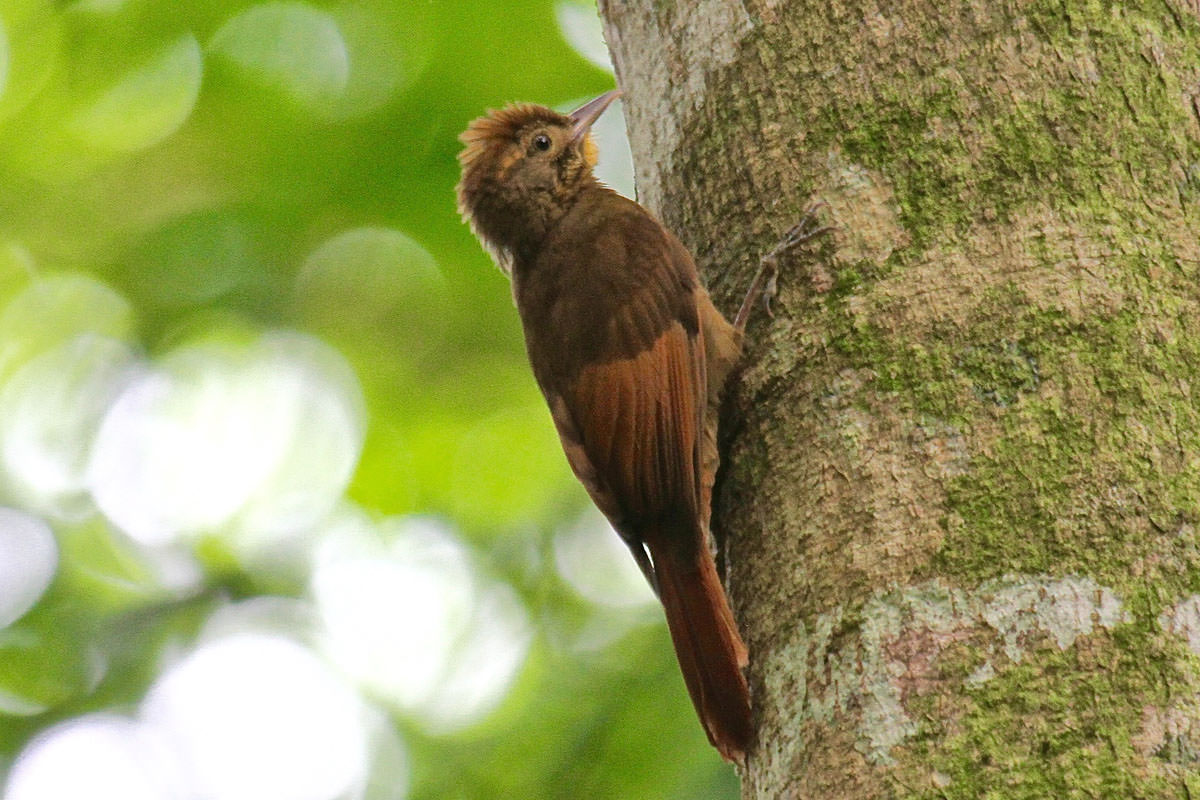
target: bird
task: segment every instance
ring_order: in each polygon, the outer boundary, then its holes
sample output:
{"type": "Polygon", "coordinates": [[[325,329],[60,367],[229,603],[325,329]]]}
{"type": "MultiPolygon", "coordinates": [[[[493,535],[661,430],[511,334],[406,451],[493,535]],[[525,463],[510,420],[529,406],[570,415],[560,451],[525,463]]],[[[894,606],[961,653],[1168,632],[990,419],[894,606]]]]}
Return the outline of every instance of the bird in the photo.
{"type": "Polygon", "coordinates": [[[594,122],[622,93],[614,89],[566,114],[533,103],[512,104],[471,121],[459,138],[461,177],[456,189],[459,212],[510,281],[533,374],[545,399],[571,469],[628,548],[660,600],[686,687],[711,744],[726,760],[743,766],[755,732],[746,674],[748,656],[708,544],[711,497],[718,465],[717,422],[722,387],[741,356],[746,321],[757,298],[773,290],[776,258],[785,249],[824,230],[797,225],[761,265],[732,324],[714,305],[684,244],[648,210],[604,185],[593,173],[598,153],[590,133],[594,122]]]}

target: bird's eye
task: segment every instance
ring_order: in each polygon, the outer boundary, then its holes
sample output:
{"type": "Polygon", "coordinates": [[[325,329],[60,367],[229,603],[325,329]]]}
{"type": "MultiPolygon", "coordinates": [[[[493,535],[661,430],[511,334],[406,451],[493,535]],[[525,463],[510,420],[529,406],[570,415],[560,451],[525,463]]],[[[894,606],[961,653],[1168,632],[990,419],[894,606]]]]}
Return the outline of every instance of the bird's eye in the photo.
{"type": "Polygon", "coordinates": [[[550,137],[545,134],[540,134],[535,136],[532,143],[535,148],[540,151],[546,151],[550,149],[551,145],[550,137]]]}

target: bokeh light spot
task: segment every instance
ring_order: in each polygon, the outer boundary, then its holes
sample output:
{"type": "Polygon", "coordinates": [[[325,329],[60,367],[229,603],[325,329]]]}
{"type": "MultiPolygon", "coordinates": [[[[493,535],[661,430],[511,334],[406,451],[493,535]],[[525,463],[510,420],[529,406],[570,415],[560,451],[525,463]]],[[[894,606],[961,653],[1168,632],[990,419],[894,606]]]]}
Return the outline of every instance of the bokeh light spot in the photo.
{"type": "Polygon", "coordinates": [[[592,602],[612,607],[656,606],[656,598],[624,543],[603,516],[597,510],[589,509],[576,522],[559,533],[554,540],[555,563],[561,575],[583,596],[592,602]]]}
{"type": "Polygon", "coordinates": [[[365,404],[353,370],[338,353],[315,338],[292,332],[274,332],[263,337],[253,370],[261,381],[258,396],[264,399],[286,431],[286,440],[238,517],[238,545],[250,552],[279,539],[306,530],[331,511],[348,486],[362,449],[366,426],[365,404]]]}
{"type": "MultiPolygon", "coordinates": [[[[5,0],[0,6],[0,15],[4,28],[5,74],[0,99],[0,121],[5,121],[25,108],[45,87],[61,64],[61,52],[64,35],[63,14],[59,6],[52,3],[5,0]]],[[[34,146],[39,146],[43,143],[38,141],[34,146]]]]}
{"type": "Polygon", "coordinates": [[[411,84],[424,66],[424,51],[428,49],[420,33],[410,30],[400,33],[392,17],[403,9],[395,4],[374,3],[374,8],[360,0],[338,4],[330,9],[347,47],[349,66],[348,81],[339,102],[329,111],[332,116],[347,118],[366,114],[384,105],[404,86],[411,84]]]}
{"type": "Polygon", "coordinates": [[[375,227],[362,227],[343,232],[324,242],[307,258],[296,279],[297,296],[309,315],[323,313],[343,319],[350,317],[355,326],[373,330],[380,324],[395,324],[410,304],[422,305],[422,296],[443,280],[432,256],[418,243],[400,231],[375,227]]]}
{"type": "Polygon", "coordinates": [[[13,766],[4,795],[4,800],[64,800],[68,798],[95,798],[129,800],[172,800],[185,796],[174,771],[170,755],[148,730],[136,721],[111,714],[94,714],[75,719],[46,730],[29,744],[13,766]]]}
{"type": "Polygon", "coordinates": [[[453,319],[445,281],[432,255],[415,240],[401,231],[380,227],[360,227],[340,232],[320,244],[305,260],[295,279],[293,297],[296,309],[305,326],[345,349],[372,387],[389,392],[413,370],[428,369],[427,357],[444,357],[445,332],[453,319]]]}
{"type": "Polygon", "coordinates": [[[20,618],[34,606],[51,583],[58,564],[58,548],[54,535],[45,522],[24,512],[9,508],[0,508],[0,629],[7,627],[20,618]]]}
{"type": "Polygon", "coordinates": [[[473,602],[473,613],[468,627],[454,647],[446,670],[423,701],[432,729],[440,731],[451,731],[474,722],[498,704],[510,687],[527,654],[531,638],[531,631],[523,604],[509,585],[493,581],[483,582],[477,580],[473,602]]]}
{"type": "Polygon", "coordinates": [[[347,486],[362,446],[365,424],[363,402],[352,372],[337,353],[315,339],[294,332],[269,333],[251,345],[213,341],[181,347],[127,386],[113,404],[101,425],[88,471],[88,482],[103,514],[138,541],[156,545],[184,535],[216,530],[231,522],[232,545],[248,556],[259,548],[312,525],[332,507],[347,486]]]}
{"type": "Polygon", "coordinates": [[[71,119],[69,130],[83,142],[114,152],[133,152],[152,146],[176,131],[190,115],[199,94],[203,69],[203,56],[198,42],[190,33],[169,46],[148,62],[124,77],[71,119]]]}
{"type": "Polygon", "coordinates": [[[94,435],[110,403],[133,373],[134,355],[125,343],[92,334],[83,334],[26,362],[0,389],[0,474],[5,494],[25,508],[60,519],[79,519],[94,510],[84,477],[94,435]]]}
{"type": "Polygon", "coordinates": [[[206,643],[164,673],[143,704],[143,718],[160,732],[178,754],[191,795],[213,800],[333,800],[344,795],[365,781],[367,742],[360,698],[309,650],[284,637],[245,633],[206,643]]]}
{"type": "Polygon", "coordinates": [[[256,229],[246,216],[236,211],[222,209],[202,211],[172,219],[146,236],[125,258],[125,273],[133,300],[155,307],[175,309],[207,304],[236,290],[264,270],[260,254],[262,232],[256,229]]]}
{"type": "Polygon", "coordinates": [[[309,636],[314,624],[314,610],[312,604],[306,600],[271,595],[254,597],[219,606],[206,620],[196,640],[200,642],[210,642],[223,640],[239,634],[274,635],[295,639],[303,644],[309,644],[309,636]]]}
{"type": "Polygon", "coordinates": [[[265,85],[276,88],[300,104],[315,110],[327,110],[336,104],[347,87],[350,65],[347,47],[336,21],[331,15],[308,4],[296,2],[270,2],[251,7],[228,20],[215,34],[210,44],[211,51],[232,63],[236,68],[265,85]]]}
{"type": "MultiPolygon", "coordinates": [[[[592,127],[592,135],[599,153],[598,161],[595,168],[595,174],[604,183],[626,197],[635,198],[634,174],[632,154],[628,139],[622,101],[617,99],[592,127]]],[[[579,106],[592,98],[583,97],[560,110],[566,111],[579,106]]]]}
{"type": "Polygon", "coordinates": [[[37,353],[70,340],[83,333],[93,333],[117,339],[127,339],[133,327],[133,317],[130,305],[121,295],[93,278],[75,273],[37,278],[14,296],[0,312],[0,378],[37,353]]]}
{"type": "Polygon", "coordinates": [[[568,43],[586,59],[602,69],[612,72],[613,68],[598,11],[593,3],[582,3],[571,0],[560,0],[555,9],[557,21],[568,43]]]}
{"type": "Polygon", "coordinates": [[[344,518],[330,532],[318,555],[312,586],[326,631],[324,643],[332,659],[365,687],[419,717],[434,731],[448,731],[472,723],[493,708],[507,691],[527,653],[531,633],[523,607],[507,585],[485,578],[473,567],[465,547],[439,522],[423,518],[390,519],[375,530],[365,518],[344,518]]]}

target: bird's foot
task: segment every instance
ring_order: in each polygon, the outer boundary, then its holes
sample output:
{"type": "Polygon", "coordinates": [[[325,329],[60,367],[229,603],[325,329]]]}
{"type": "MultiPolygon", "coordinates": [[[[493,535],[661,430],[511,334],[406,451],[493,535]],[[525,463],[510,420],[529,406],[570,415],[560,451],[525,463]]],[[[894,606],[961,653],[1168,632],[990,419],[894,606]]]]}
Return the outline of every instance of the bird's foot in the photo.
{"type": "Polygon", "coordinates": [[[781,256],[800,245],[818,236],[833,231],[835,226],[821,224],[817,215],[821,209],[827,207],[827,203],[819,200],[810,204],[805,210],[801,220],[787,231],[777,245],[761,259],[759,268],[748,290],[734,322],[735,329],[743,331],[754,303],[761,296],[767,316],[774,317],[770,304],[777,292],[778,272],[778,261],[781,256]]]}

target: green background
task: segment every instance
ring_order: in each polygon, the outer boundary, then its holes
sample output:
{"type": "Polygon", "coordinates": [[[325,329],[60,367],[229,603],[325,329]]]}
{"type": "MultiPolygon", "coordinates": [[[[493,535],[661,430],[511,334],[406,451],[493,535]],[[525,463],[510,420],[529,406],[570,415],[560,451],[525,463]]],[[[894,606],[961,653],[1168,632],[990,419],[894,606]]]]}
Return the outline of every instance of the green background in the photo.
{"type": "MultiPolygon", "coordinates": [[[[317,336],[348,360],[363,394],[366,438],[344,498],[371,518],[433,516],[469,546],[473,568],[511,588],[527,613],[532,633],[528,652],[502,702],[465,728],[442,734],[364,690],[398,732],[408,756],[403,765],[376,758],[367,797],[397,797],[387,775],[408,769],[408,798],[715,798],[736,796],[736,778],[710,749],[685,694],[659,612],[651,606],[605,607],[578,594],[556,569],[553,540],[584,513],[588,502],[568,471],[527,365],[509,287],[458,217],[454,204],[459,131],[485,110],[519,99],[563,107],[611,88],[613,76],[572,49],[559,26],[564,14],[596,14],[590,3],[572,11],[541,2],[359,0],[351,3],[174,2],[170,0],[0,1],[0,382],[41,353],[82,333],[99,333],[127,342],[148,365],[197,341],[245,342],[279,328],[317,336]],[[347,230],[386,232],[356,249],[320,250],[347,230]],[[40,284],[57,287],[33,312],[13,305],[40,284]]],[[[61,554],[52,585],[30,612],[0,633],[0,690],[37,706],[36,713],[0,713],[0,776],[38,731],[97,709],[131,714],[176,652],[186,652],[213,613],[258,597],[312,598],[305,560],[247,559],[217,525],[187,539],[184,550],[203,576],[182,593],[162,580],[149,549],[93,509],[70,517],[49,517],[61,554]],[[98,681],[88,667],[98,656],[109,666],[98,681]]],[[[0,504],[21,507],[8,489],[0,504]]],[[[419,609],[394,609],[398,621],[419,609]]]]}

